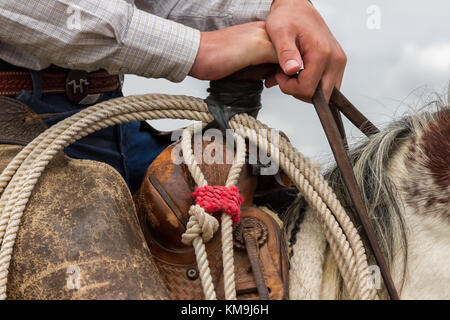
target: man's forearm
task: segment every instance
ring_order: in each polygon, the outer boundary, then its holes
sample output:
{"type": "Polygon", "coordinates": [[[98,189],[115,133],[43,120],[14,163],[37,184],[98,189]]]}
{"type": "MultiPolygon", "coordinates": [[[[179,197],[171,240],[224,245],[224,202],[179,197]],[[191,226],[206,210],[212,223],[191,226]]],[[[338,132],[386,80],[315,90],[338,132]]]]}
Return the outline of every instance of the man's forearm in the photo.
{"type": "Polygon", "coordinates": [[[198,0],[135,0],[136,7],[122,0],[80,0],[73,4],[58,0],[30,0],[30,2],[0,2],[0,58],[18,66],[39,70],[43,69],[52,64],[71,69],[80,69],[88,71],[106,69],[110,74],[126,73],[156,78],[165,78],[177,82],[183,80],[197,59],[200,40],[200,31],[213,30],[257,20],[264,20],[269,13],[272,0],[211,0],[206,2],[198,0]]]}
{"type": "Polygon", "coordinates": [[[122,0],[112,0],[108,1],[94,0],[78,1],[75,6],[62,1],[34,0],[32,6],[27,2],[0,2],[0,58],[17,65],[35,69],[41,69],[53,64],[63,67],[91,71],[103,68],[113,74],[128,73],[157,78],[162,77],[174,81],[181,81],[188,73],[195,59],[199,45],[200,35],[199,31],[172,21],[166,20],[138,9],[122,0]]]}

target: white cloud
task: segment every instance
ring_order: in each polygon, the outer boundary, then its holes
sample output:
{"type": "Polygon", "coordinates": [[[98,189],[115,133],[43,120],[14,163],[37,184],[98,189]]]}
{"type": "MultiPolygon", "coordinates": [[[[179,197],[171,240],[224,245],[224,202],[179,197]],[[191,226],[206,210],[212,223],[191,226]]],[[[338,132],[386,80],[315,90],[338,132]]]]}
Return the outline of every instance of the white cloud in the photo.
{"type": "Polygon", "coordinates": [[[419,47],[416,43],[408,43],[404,45],[403,50],[404,58],[410,61],[416,61],[418,66],[425,71],[431,71],[448,75],[450,71],[450,43],[433,43],[423,47],[419,47]]]}

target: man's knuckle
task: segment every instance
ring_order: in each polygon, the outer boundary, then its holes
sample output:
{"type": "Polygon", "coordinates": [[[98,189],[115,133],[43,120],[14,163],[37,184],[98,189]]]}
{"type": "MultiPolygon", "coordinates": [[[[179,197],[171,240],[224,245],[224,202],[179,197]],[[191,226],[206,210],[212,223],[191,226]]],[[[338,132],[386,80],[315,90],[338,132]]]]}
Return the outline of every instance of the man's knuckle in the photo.
{"type": "Polygon", "coordinates": [[[312,98],[315,92],[315,88],[314,88],[310,86],[309,86],[305,88],[304,88],[301,94],[305,99],[309,99],[312,98]]]}
{"type": "Polygon", "coordinates": [[[331,47],[327,44],[325,44],[320,47],[320,53],[321,53],[323,57],[330,57],[332,53],[331,47]]]}
{"type": "Polygon", "coordinates": [[[330,57],[332,52],[331,47],[328,43],[328,42],[319,40],[316,44],[316,51],[320,56],[321,57],[326,58],[330,57]]]}
{"type": "Polygon", "coordinates": [[[292,55],[296,54],[295,50],[294,50],[290,47],[285,46],[280,48],[279,47],[278,53],[282,59],[283,57],[285,58],[292,57],[292,55]]]}
{"type": "Polygon", "coordinates": [[[280,89],[282,92],[283,93],[288,95],[292,94],[291,90],[288,89],[285,85],[279,84],[280,89]]]}
{"type": "Polygon", "coordinates": [[[339,51],[336,56],[336,59],[338,63],[342,65],[346,65],[347,61],[347,56],[344,51],[340,50],[339,51]]]}
{"type": "Polygon", "coordinates": [[[270,23],[269,23],[267,27],[269,29],[270,33],[278,37],[281,35],[287,34],[288,30],[293,30],[288,28],[290,27],[280,23],[278,22],[280,21],[274,21],[270,23]]]}

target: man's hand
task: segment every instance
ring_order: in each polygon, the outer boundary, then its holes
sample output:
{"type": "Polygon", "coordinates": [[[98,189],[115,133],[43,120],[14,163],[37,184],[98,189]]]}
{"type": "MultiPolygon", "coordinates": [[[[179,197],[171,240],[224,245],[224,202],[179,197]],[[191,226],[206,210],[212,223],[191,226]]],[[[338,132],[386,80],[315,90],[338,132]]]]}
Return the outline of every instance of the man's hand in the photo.
{"type": "Polygon", "coordinates": [[[328,28],[321,16],[307,0],[274,0],[266,25],[267,31],[277,51],[281,69],[273,76],[266,80],[266,86],[271,87],[278,84],[283,92],[294,96],[299,99],[310,102],[315,90],[320,82],[325,95],[328,101],[334,87],[340,88],[346,63],[346,55],[328,28]],[[290,77],[299,71],[303,63],[304,69],[298,77],[290,77]]]}
{"type": "Polygon", "coordinates": [[[225,77],[248,66],[257,65],[267,63],[278,63],[276,52],[266,32],[266,24],[262,21],[258,21],[234,26],[214,31],[201,33],[200,47],[195,61],[188,75],[201,80],[217,80],[225,77]]]}

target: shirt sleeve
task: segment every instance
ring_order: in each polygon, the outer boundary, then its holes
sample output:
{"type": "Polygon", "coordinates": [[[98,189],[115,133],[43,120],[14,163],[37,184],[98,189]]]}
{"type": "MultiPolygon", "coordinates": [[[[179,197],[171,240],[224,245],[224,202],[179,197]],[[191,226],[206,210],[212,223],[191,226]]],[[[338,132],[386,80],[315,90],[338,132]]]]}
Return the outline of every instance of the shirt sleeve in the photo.
{"type": "Polygon", "coordinates": [[[135,8],[128,28],[123,38],[123,44],[112,60],[111,68],[113,72],[130,73],[155,78],[164,78],[176,82],[182,81],[186,76],[190,70],[195,60],[200,42],[200,31],[185,25],[153,15],[141,10],[135,8]]]}
{"type": "Polygon", "coordinates": [[[207,31],[216,30],[225,27],[254,21],[265,20],[270,10],[273,0],[135,0],[136,5],[144,10],[151,12],[157,15],[186,25],[202,31],[207,31]]]}
{"type": "Polygon", "coordinates": [[[35,0],[31,2],[25,1],[0,1],[0,56],[17,65],[30,66],[38,70],[52,64],[67,68],[91,71],[105,68],[110,74],[128,73],[155,78],[164,78],[176,82],[182,81],[189,71],[196,57],[200,39],[200,32],[188,26],[162,18],[139,9],[123,0],[82,0],[70,3],[64,0],[35,0]]]}

